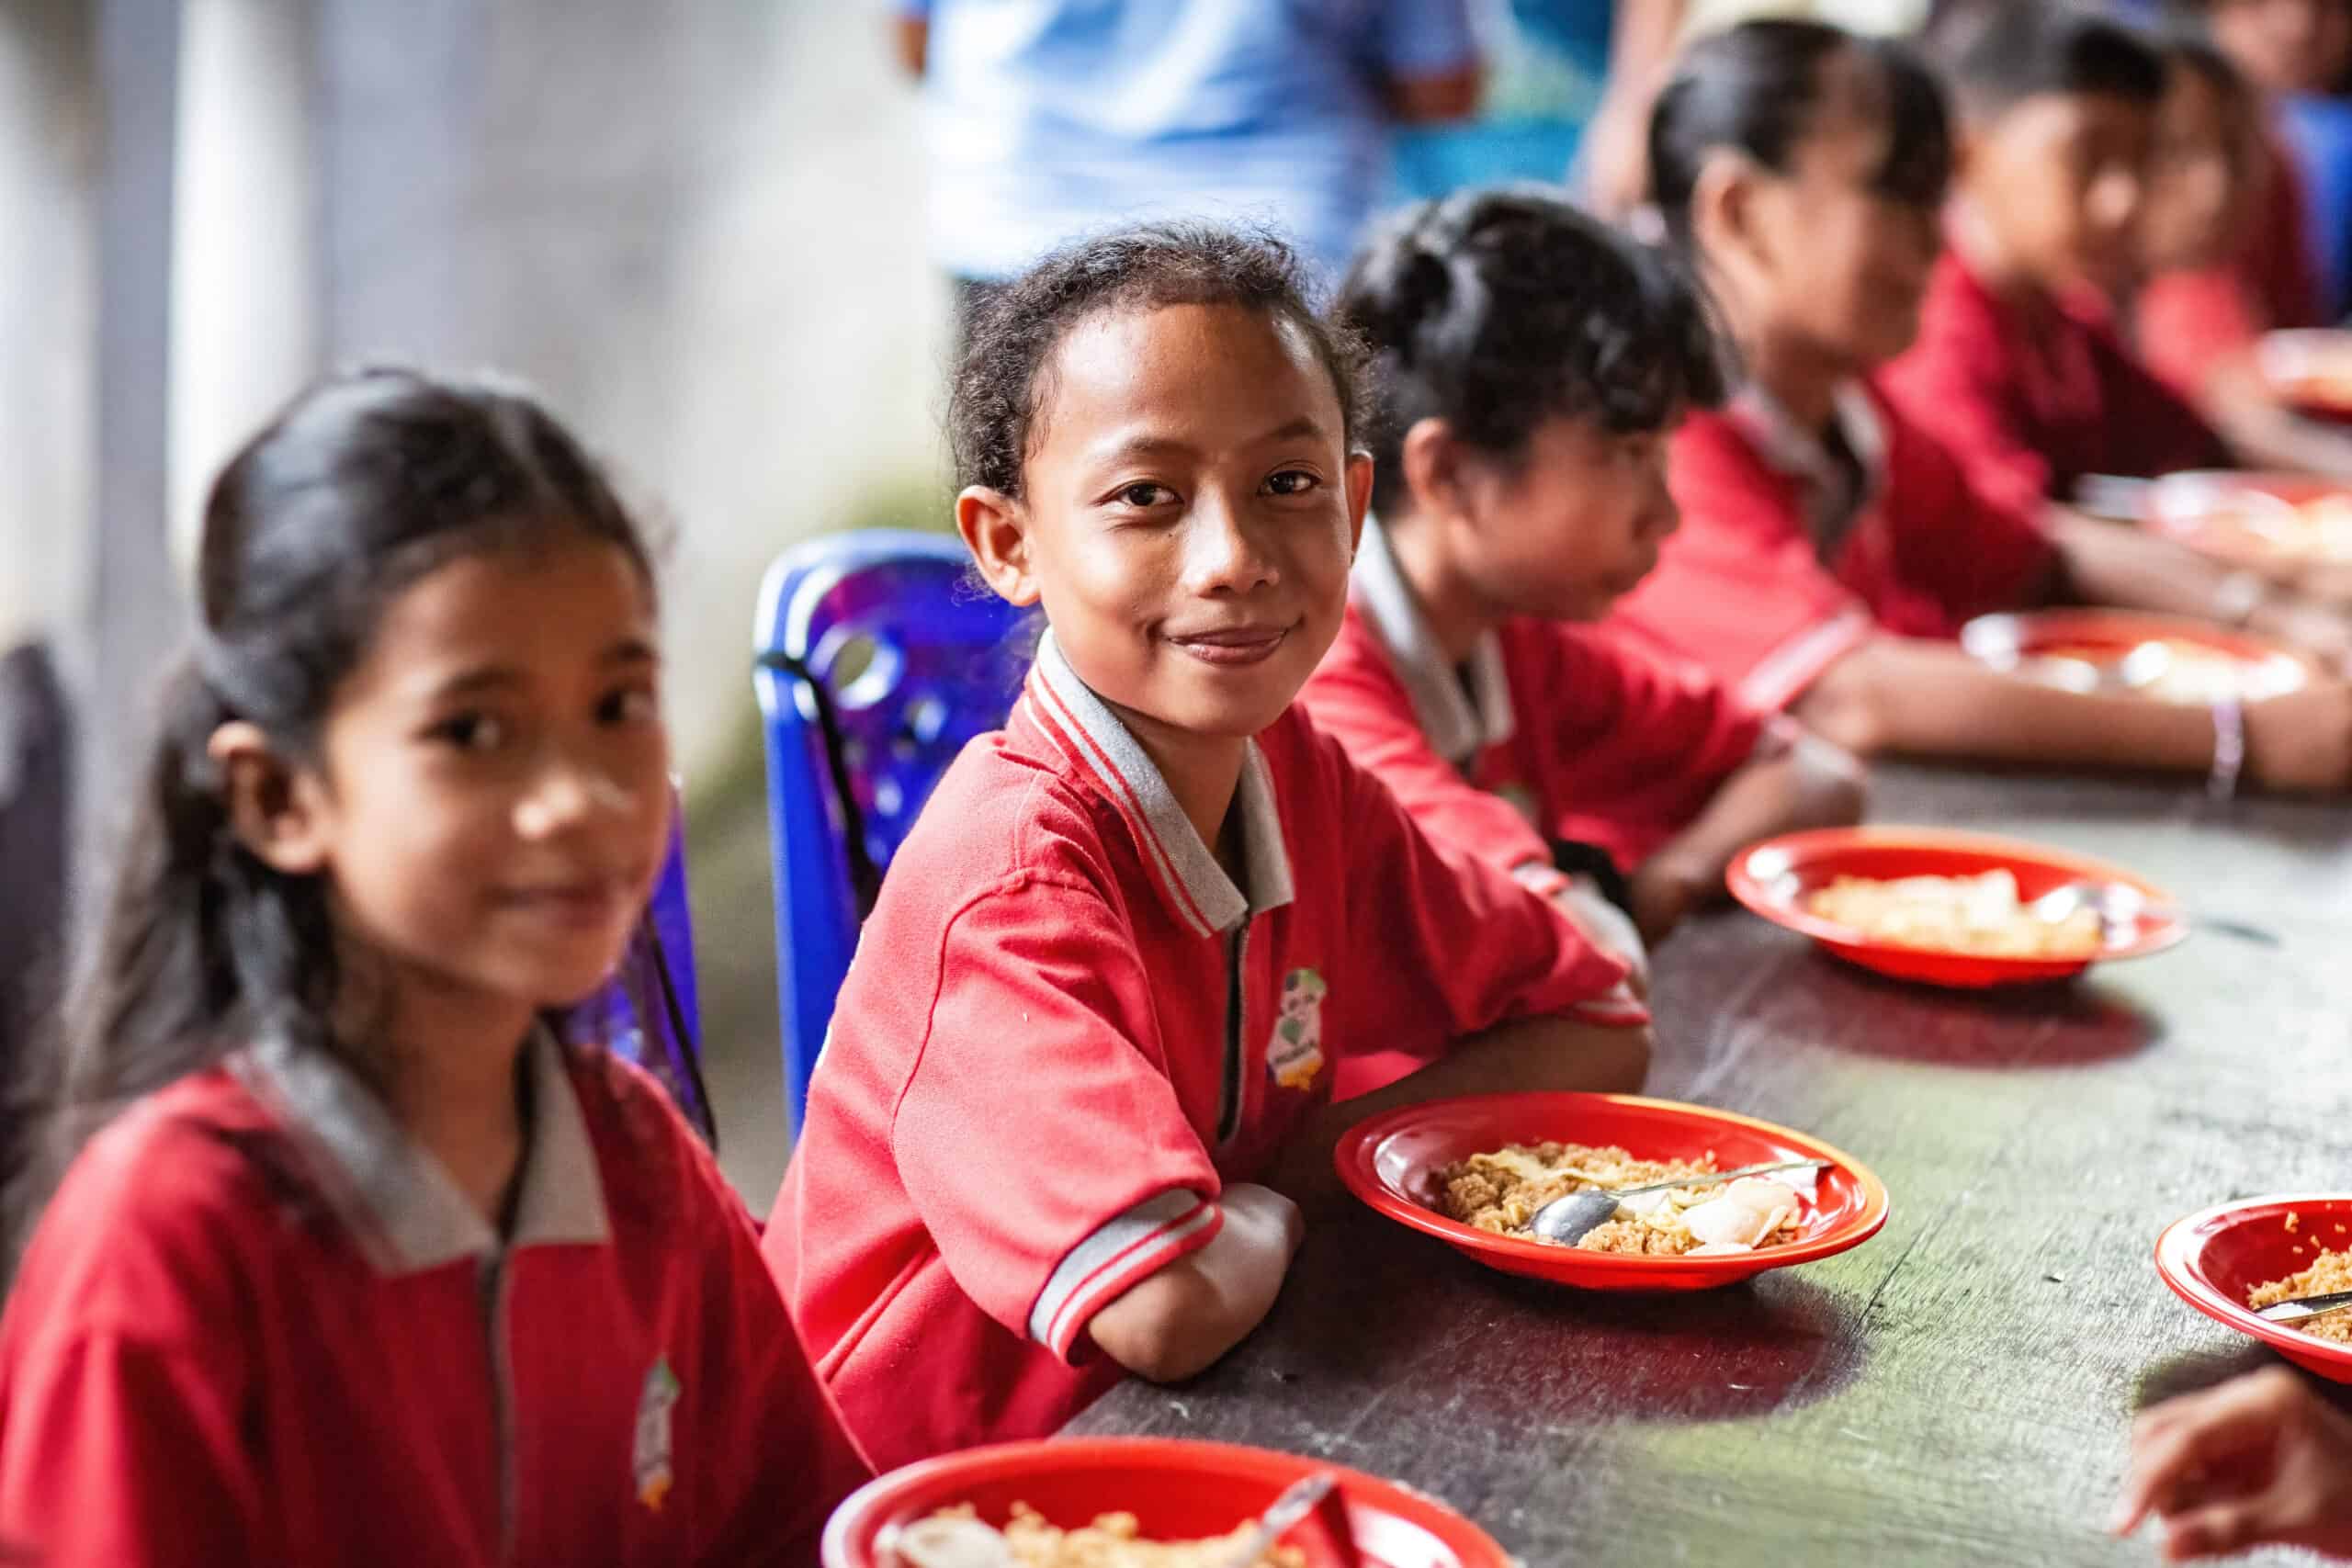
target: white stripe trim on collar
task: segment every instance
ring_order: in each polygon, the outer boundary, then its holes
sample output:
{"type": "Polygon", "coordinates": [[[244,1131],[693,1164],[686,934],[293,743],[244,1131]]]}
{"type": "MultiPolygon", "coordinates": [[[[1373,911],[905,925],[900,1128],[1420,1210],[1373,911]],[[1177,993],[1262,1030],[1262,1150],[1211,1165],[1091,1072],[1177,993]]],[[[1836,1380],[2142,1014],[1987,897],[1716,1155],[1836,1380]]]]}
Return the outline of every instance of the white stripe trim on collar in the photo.
{"type": "Polygon", "coordinates": [[[1124,723],[1070,667],[1049,630],[1041,640],[1034,670],[1042,713],[1069,733],[1072,750],[1096,776],[1126,818],[1167,901],[1196,936],[1229,931],[1249,916],[1291,903],[1295,891],[1272,776],[1256,741],[1247,741],[1234,803],[1239,810],[1249,889],[1246,893],[1228,877],[1175,799],[1164,777],[1124,723]]]}
{"type": "Polygon", "coordinates": [[[1498,637],[1490,632],[1481,637],[1466,662],[1469,692],[1439,647],[1376,518],[1367,517],[1351,579],[1351,598],[1388,657],[1413,705],[1418,724],[1433,750],[1458,767],[1467,767],[1483,749],[1507,741],[1515,731],[1515,716],[1498,637]]]}
{"type": "MultiPolygon", "coordinates": [[[[380,1099],[352,1071],[322,1051],[294,1048],[281,1041],[257,1046],[236,1058],[240,1073],[287,1122],[290,1131],[330,1168],[327,1194],[381,1275],[420,1272],[499,1250],[500,1237],[440,1162],[404,1132],[380,1099]]],[[[597,1161],[561,1048],[543,1026],[526,1046],[533,1089],[533,1127],[520,1178],[511,1249],[527,1246],[606,1243],[611,1234],[597,1161]]]]}

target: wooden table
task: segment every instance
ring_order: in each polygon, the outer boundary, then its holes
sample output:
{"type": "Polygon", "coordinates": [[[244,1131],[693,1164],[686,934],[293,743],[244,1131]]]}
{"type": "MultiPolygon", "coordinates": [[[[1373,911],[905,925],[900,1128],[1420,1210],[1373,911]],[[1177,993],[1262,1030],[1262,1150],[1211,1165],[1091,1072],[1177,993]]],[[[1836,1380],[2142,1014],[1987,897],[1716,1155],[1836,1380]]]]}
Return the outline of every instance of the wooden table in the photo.
{"type": "Polygon", "coordinates": [[[1230,1439],[1326,1457],[1442,1495],[1531,1564],[2060,1564],[2154,1561],[2150,1544],[2110,1542],[2098,1528],[2115,1494],[2131,1413],[2150,1400],[2267,1363],[2269,1353],[2190,1311],[2161,1285],[2149,1255],[2167,1222],[2215,1201],[2256,1191],[2352,1188],[2352,814],[2340,806],[2253,800],[2216,812],[2181,785],[1886,769],[1873,787],[1872,819],[2005,831],[2118,860],[2202,910],[2275,931],[2276,948],[2205,931],[2171,953],[2098,970],[2075,985],[1978,996],[1885,982],[1817,953],[1807,941],[1733,909],[1696,920],[1657,956],[1659,1053],[1648,1092],[1738,1110],[1816,1134],[1870,1161],[1893,1192],[1892,1220],[1874,1241],[1838,1258],[1689,1299],[1598,1296],[1500,1276],[1345,1199],[1317,1213],[1284,1292],[1266,1324],[1207,1375],[1174,1389],[1130,1382],[1101,1400],[1071,1429],[1230,1439]]]}

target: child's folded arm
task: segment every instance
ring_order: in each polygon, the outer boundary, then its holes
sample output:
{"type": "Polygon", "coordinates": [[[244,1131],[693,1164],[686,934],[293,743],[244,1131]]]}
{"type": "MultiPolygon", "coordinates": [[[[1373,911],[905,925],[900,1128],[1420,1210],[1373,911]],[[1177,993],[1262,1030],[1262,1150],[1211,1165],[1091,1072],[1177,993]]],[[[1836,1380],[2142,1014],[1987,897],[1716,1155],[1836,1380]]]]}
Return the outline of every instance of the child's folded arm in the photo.
{"type": "MultiPolygon", "coordinates": [[[[1815,729],[1861,755],[1891,752],[2062,766],[2115,767],[2199,773],[2213,765],[2219,716],[2201,705],[2068,691],[1984,665],[1948,644],[1879,636],[1816,679],[1794,711],[1815,729]]],[[[2325,681],[2245,706],[2245,775],[2266,787],[2292,793],[2342,790],[2352,772],[2352,689],[2325,681]]]]}
{"type": "Polygon", "coordinates": [[[1107,906],[1102,890],[1085,876],[1032,875],[1018,878],[959,908],[940,942],[939,983],[924,1017],[922,1044],[892,1113],[889,1141],[899,1181],[957,1285],[994,1319],[1067,1359],[1082,1349],[1090,1316],[1148,1273],[1211,1244],[1220,1230],[1219,1178],[1163,1066],[1149,1055],[1151,992],[1129,929],[1107,906]]]}
{"type": "Polygon", "coordinates": [[[1304,1232],[1298,1210],[1288,1199],[1261,1185],[1238,1183],[1227,1190],[1220,1203],[1224,1221],[1209,1243],[1156,1269],[1094,1313],[1086,1328],[1095,1345],[1131,1373],[1157,1382],[1180,1381],[1204,1371],[1251,1331],[1270,1310],[1304,1232]]]}
{"type": "Polygon", "coordinates": [[[1541,834],[1509,801],[1469,782],[1461,770],[1432,748],[1404,689],[1390,671],[1366,667],[1366,660],[1332,658],[1316,673],[1299,701],[1314,728],[1338,742],[1352,763],[1383,782],[1418,822],[1447,845],[1506,869],[1531,861],[1549,863],[1551,853],[1541,834]]]}

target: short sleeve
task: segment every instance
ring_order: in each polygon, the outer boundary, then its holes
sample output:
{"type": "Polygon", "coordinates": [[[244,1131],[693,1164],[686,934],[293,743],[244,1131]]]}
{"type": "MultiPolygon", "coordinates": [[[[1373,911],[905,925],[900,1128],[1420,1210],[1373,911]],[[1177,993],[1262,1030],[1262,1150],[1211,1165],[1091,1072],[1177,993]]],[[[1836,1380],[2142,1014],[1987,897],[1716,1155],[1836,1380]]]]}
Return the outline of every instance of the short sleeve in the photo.
{"type": "Polygon", "coordinates": [[[1092,1314],[1145,1278],[1209,1242],[1221,1224],[1218,1176],[1162,1065],[1146,1053],[1148,987],[1130,934],[1102,892],[1081,877],[1030,874],[970,903],[950,919],[922,1047],[892,1120],[891,1148],[905,1190],[958,1286],[1001,1325],[1075,1360],[1092,1314]]]}
{"type": "MultiPolygon", "coordinates": [[[[1531,862],[1549,863],[1552,853],[1540,833],[1510,803],[1475,784],[1430,745],[1413,709],[1410,697],[1392,671],[1377,664],[1377,652],[1343,643],[1324,661],[1299,699],[1315,728],[1337,740],[1351,761],[1385,783],[1414,819],[1438,841],[1506,870],[1531,862]]],[[[1364,635],[1343,630],[1343,639],[1364,635]]]]}
{"type": "Polygon", "coordinates": [[[1603,634],[1650,652],[1697,662],[1748,708],[1776,712],[1800,696],[1823,671],[1873,634],[1869,607],[1821,566],[1799,517],[1793,481],[1768,470],[1724,415],[1709,413],[1688,420],[1670,447],[1669,479],[1682,524],[1662,547],[1659,563],[1640,586],[1621,600],[1603,626],[1603,634]]]}
{"type": "Polygon", "coordinates": [[[934,13],[936,0],[877,0],[880,6],[895,17],[911,20],[930,20],[934,13]]]}
{"type": "Polygon", "coordinates": [[[2044,595],[2058,566],[2058,547],[2040,522],[2041,502],[2023,511],[1988,500],[1978,491],[1955,457],[1892,407],[1884,408],[1889,468],[1886,491],[1840,554],[1838,577],[1869,602],[1879,625],[1898,635],[1949,639],[1974,615],[2021,608],[2044,595]]]}
{"type": "Polygon", "coordinates": [[[1936,431],[1976,491],[1993,505],[2027,514],[2046,501],[2053,480],[2052,465],[2034,448],[2014,399],[2015,370],[2007,360],[1999,325],[1964,296],[1968,287],[1948,255],[1931,286],[1917,342],[1881,375],[1880,383],[1890,400],[1918,427],[1936,431]]]}
{"type": "Polygon", "coordinates": [[[1430,76],[1461,70],[1478,62],[1479,50],[1471,0],[1380,0],[1378,62],[1390,75],[1399,77],[1430,76]]]}
{"type": "Polygon", "coordinates": [[[2132,354],[2111,330],[2100,325],[2091,334],[2095,362],[2103,390],[2108,430],[2114,446],[2114,470],[2132,475],[2156,475],[2181,468],[2227,466],[2233,458],[2225,441],[2194,407],[2132,354]]]}
{"type": "Polygon", "coordinates": [[[0,1540],[31,1548],[41,1562],[140,1565],[262,1561],[270,1554],[265,1529],[266,1488],[244,1437],[244,1408],[229,1354],[201,1355],[191,1348],[149,1346],[113,1333],[78,1337],[9,1373],[5,1435],[0,1437],[0,1540]]]}
{"type": "Polygon", "coordinates": [[[1554,835],[1600,846],[1628,874],[1654,850],[1700,814],[1725,778],[1749,760],[1762,733],[1763,719],[1701,666],[1643,650],[1582,627],[1526,627],[1523,641],[1546,648],[1547,660],[1530,646],[1527,663],[1541,678],[1523,683],[1549,696],[1548,710],[1529,725],[1544,747],[1544,808],[1554,835]]]}
{"type": "Polygon", "coordinates": [[[1347,933],[1351,983],[1329,988],[1345,1008],[1334,1036],[1346,1053],[1384,1049],[1425,1050],[1516,1019],[1573,1013],[1599,1022],[1637,1025],[1648,1016],[1628,989],[1626,964],[1593,943],[1547,900],[1502,870],[1479,861],[1446,854],[1417,826],[1385,784],[1334,753],[1334,763],[1346,770],[1345,842],[1349,845],[1349,908],[1366,913],[1347,933]]]}

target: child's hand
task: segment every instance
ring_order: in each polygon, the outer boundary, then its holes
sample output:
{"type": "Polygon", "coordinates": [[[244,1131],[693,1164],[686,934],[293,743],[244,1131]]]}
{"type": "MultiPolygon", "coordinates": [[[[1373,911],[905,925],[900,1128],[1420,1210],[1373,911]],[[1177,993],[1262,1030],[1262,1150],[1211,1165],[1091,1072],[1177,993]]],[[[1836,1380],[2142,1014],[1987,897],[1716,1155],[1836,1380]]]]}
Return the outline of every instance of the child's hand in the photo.
{"type": "Polygon", "coordinates": [[[1652,944],[1663,940],[1683,918],[1704,899],[1715,885],[1715,880],[1698,869],[1677,863],[1672,857],[1663,852],[1642,863],[1630,879],[1635,921],[1643,936],[1652,944]]]}
{"type": "Polygon", "coordinates": [[[1571,876],[1553,900],[1591,943],[1625,963],[1629,968],[1628,982],[1636,995],[1647,999],[1649,980],[1649,957],[1643,932],[1630,916],[1609,900],[1589,876],[1571,876]]]}
{"type": "Polygon", "coordinates": [[[2352,687],[2330,680],[2249,705],[2245,709],[2247,765],[2253,777],[2267,788],[2290,793],[2336,793],[2352,782],[2352,687]]]}
{"type": "Polygon", "coordinates": [[[2301,1376],[2274,1367],[2199,1393],[2177,1398],[2143,1412],[2133,1427],[2132,1464],[2111,1527],[2117,1535],[2129,1534],[2153,1512],[2164,1520],[2168,1562],[2230,1553],[2269,1543],[2300,1545],[2339,1556],[2352,1555],[2352,1421],[2320,1398],[2301,1376]]]}
{"type": "Polygon", "coordinates": [[[2320,663],[2332,675],[2352,674],[2352,622],[2342,612],[2299,598],[2273,598],[2248,621],[2249,628],[2288,643],[2320,663]]]}

